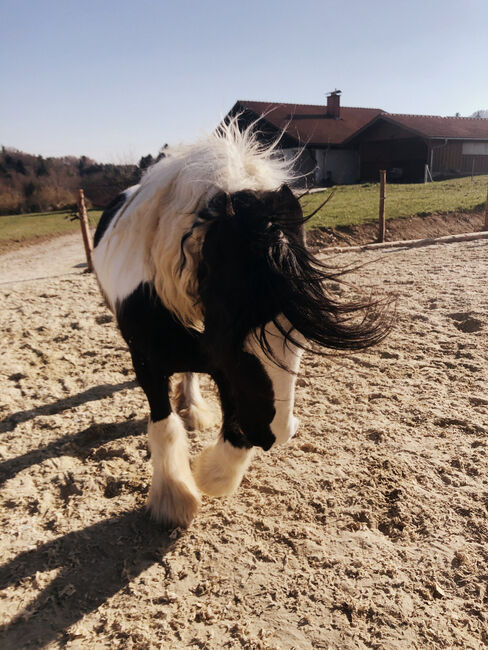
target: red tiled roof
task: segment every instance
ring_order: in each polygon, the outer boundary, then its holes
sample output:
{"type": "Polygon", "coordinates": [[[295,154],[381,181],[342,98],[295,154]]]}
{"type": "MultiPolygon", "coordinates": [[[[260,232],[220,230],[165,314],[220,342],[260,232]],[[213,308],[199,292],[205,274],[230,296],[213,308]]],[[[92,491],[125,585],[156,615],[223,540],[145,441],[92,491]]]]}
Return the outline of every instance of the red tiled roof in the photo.
{"type": "Polygon", "coordinates": [[[390,121],[411,130],[424,137],[431,138],[448,138],[471,139],[488,139],[488,119],[478,118],[454,117],[446,117],[421,115],[392,114],[388,113],[381,116],[390,121]]]}
{"type": "Polygon", "coordinates": [[[488,139],[488,119],[476,118],[397,114],[389,113],[376,108],[340,107],[340,119],[328,117],[326,105],[310,105],[239,100],[233,110],[249,110],[257,116],[264,116],[265,120],[280,131],[284,131],[301,144],[320,145],[332,144],[337,145],[351,139],[354,134],[382,118],[408,129],[425,138],[488,139]]]}
{"type": "Polygon", "coordinates": [[[381,109],[367,108],[340,107],[340,119],[328,118],[326,105],[311,105],[264,102],[239,100],[234,108],[250,110],[258,116],[264,115],[264,119],[279,130],[283,130],[290,136],[302,144],[320,145],[339,144],[370,122],[374,118],[382,113],[381,109]]]}

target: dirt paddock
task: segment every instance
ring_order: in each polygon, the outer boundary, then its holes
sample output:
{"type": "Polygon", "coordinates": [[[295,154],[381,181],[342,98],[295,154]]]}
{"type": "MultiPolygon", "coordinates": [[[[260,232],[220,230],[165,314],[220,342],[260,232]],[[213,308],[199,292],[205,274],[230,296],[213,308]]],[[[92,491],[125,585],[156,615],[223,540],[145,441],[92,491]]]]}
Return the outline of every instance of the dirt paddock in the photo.
{"type": "MultiPolygon", "coordinates": [[[[135,384],[128,353],[100,299],[94,278],[81,272],[81,243],[72,257],[58,241],[0,257],[1,354],[0,441],[1,518],[0,559],[0,648],[38,648],[479,648],[488,645],[488,396],[486,390],[488,362],[488,244],[486,240],[409,250],[349,253],[333,259],[339,263],[372,262],[355,275],[357,281],[399,294],[394,330],[385,342],[368,352],[340,357],[305,357],[298,382],[296,408],[302,427],[288,446],[256,456],[237,495],[223,499],[204,498],[201,511],[188,531],[163,531],[143,511],[150,475],[145,433],[147,410],[143,393],[135,384]]],[[[216,435],[216,431],[189,432],[191,452],[195,454],[216,435]]],[[[205,380],[205,393],[215,402],[212,386],[205,380]]]]}

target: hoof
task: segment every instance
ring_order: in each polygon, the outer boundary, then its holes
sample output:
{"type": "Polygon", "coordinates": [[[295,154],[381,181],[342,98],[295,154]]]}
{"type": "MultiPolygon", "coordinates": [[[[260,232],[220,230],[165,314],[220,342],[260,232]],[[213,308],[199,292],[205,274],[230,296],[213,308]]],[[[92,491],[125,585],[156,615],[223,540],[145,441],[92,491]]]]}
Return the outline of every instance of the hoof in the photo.
{"type": "Polygon", "coordinates": [[[147,505],[147,509],[154,520],[168,528],[177,527],[186,528],[190,525],[198,510],[201,502],[199,494],[197,490],[193,490],[182,481],[169,480],[165,484],[151,487],[148,497],[147,505]]]}
{"type": "Polygon", "coordinates": [[[229,443],[220,440],[206,448],[202,452],[195,460],[193,467],[193,473],[197,485],[201,491],[210,496],[225,496],[233,493],[238,489],[252,456],[252,450],[236,448],[229,443]]]}

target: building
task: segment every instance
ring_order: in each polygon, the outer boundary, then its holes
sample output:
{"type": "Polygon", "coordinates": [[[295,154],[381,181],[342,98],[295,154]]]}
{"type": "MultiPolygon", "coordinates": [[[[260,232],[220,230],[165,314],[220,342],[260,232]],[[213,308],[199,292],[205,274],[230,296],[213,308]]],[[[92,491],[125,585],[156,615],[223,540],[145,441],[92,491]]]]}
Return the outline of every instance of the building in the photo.
{"type": "Polygon", "coordinates": [[[412,181],[420,181],[424,179],[425,165],[433,179],[484,173],[488,174],[488,119],[478,118],[450,117],[392,114],[382,113],[348,139],[347,144],[359,152],[360,164],[360,179],[365,180],[377,180],[379,169],[387,169],[391,175],[399,180],[412,181]]]}
{"type": "Polygon", "coordinates": [[[281,135],[280,146],[285,156],[299,155],[299,167],[305,183],[318,185],[347,184],[378,179],[378,170],[387,169],[390,180],[407,181],[422,181],[426,172],[426,164],[433,178],[465,175],[473,173],[488,173],[488,119],[391,114],[377,108],[342,107],[340,102],[341,92],[337,90],[328,95],[326,105],[306,105],[238,100],[227,116],[239,115],[239,122],[244,126],[256,122],[264,140],[275,139],[281,135]]]}

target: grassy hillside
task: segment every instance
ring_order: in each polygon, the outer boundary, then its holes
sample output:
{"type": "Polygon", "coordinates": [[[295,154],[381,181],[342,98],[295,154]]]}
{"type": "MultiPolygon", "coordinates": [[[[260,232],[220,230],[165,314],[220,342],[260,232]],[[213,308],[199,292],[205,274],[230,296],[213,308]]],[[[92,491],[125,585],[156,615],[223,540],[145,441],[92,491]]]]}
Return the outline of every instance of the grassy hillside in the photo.
{"type": "MultiPolygon", "coordinates": [[[[469,212],[482,207],[486,199],[488,184],[488,175],[478,177],[455,179],[425,184],[390,184],[386,189],[385,215],[387,219],[402,217],[459,211],[469,212]]],[[[364,223],[378,219],[379,191],[379,183],[336,187],[334,195],[324,208],[317,213],[308,224],[308,229],[364,223]]],[[[304,215],[310,214],[324,201],[330,190],[305,196],[301,199],[304,215]]]]}

